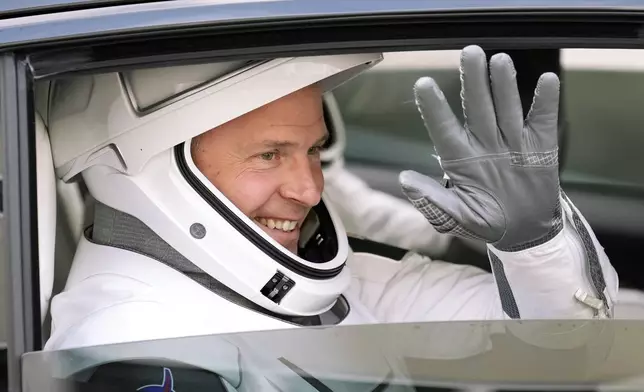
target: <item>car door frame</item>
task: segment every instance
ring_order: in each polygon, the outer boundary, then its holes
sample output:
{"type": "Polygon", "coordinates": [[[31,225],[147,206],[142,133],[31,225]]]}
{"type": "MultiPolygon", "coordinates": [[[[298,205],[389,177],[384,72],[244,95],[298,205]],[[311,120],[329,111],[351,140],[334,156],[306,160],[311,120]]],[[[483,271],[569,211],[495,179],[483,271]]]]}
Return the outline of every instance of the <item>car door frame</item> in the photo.
{"type": "Polygon", "coordinates": [[[36,350],[41,346],[40,335],[38,261],[38,252],[35,139],[33,102],[31,97],[32,77],[28,66],[24,59],[12,53],[3,53],[0,62],[0,134],[2,138],[2,148],[4,170],[2,187],[3,209],[2,228],[7,246],[3,255],[6,259],[4,274],[7,304],[7,347],[6,351],[9,391],[20,391],[21,373],[20,359],[23,353],[36,350]]]}
{"type": "MultiPolygon", "coordinates": [[[[507,45],[507,35],[497,35],[502,31],[476,24],[489,18],[497,25],[504,20],[529,24],[550,20],[559,28],[542,35],[516,38],[511,45],[539,47],[579,43],[588,38],[586,46],[644,47],[644,43],[634,26],[644,26],[644,10],[617,9],[601,18],[589,11],[569,12],[564,19],[556,12],[542,11],[523,15],[519,12],[482,13],[477,20],[478,11],[463,9],[461,13],[448,11],[420,9],[410,1],[393,0],[379,3],[380,11],[370,15],[360,2],[328,2],[310,6],[315,9],[309,13],[273,14],[273,18],[253,19],[239,5],[240,17],[248,17],[247,25],[240,27],[240,21],[229,15],[229,19],[205,21],[196,17],[199,10],[197,6],[183,13],[173,13],[172,4],[168,3],[166,13],[167,19],[159,18],[164,9],[149,10],[138,15],[140,23],[121,37],[119,29],[101,28],[97,21],[113,21],[115,17],[106,6],[104,16],[92,14],[94,19],[73,18],[74,12],[61,14],[61,20],[52,19],[51,24],[39,22],[36,16],[32,25],[28,19],[8,26],[0,35],[1,62],[0,115],[4,170],[3,183],[3,227],[7,238],[5,275],[6,295],[9,299],[8,358],[9,386],[11,391],[20,391],[22,379],[20,361],[22,354],[41,349],[39,308],[38,257],[34,105],[31,93],[34,80],[69,73],[92,72],[142,64],[178,64],[196,60],[240,58],[254,56],[280,56],[309,54],[420,49],[454,49],[473,43],[490,46],[507,45]],[[178,37],[182,28],[203,39],[204,34],[225,34],[228,40],[238,39],[238,48],[204,50],[195,56],[178,53],[150,57],[149,46],[178,37]],[[572,30],[569,21],[582,22],[584,18],[605,24],[603,30],[577,24],[572,30]],[[409,29],[410,35],[404,38],[386,35],[392,25],[401,30],[409,29]],[[446,39],[441,35],[446,22],[453,23],[454,38],[446,39]],[[61,25],[66,16],[74,20],[69,26],[50,33],[47,28],[61,25]],[[269,39],[258,39],[272,27],[282,29],[269,39]],[[333,27],[346,35],[325,36],[333,27]],[[114,54],[113,61],[103,61],[110,53],[114,54]],[[619,25],[620,19],[631,25],[619,25]],[[332,13],[330,4],[334,4],[336,12],[332,13]],[[134,51],[138,46],[143,52],[134,51]],[[435,31],[429,25],[438,26],[435,31]]],[[[286,9],[284,4],[258,3],[256,7],[286,9]]],[[[217,6],[212,4],[208,10],[213,13],[217,6]]],[[[179,39],[189,39],[184,33],[179,39]]]]}

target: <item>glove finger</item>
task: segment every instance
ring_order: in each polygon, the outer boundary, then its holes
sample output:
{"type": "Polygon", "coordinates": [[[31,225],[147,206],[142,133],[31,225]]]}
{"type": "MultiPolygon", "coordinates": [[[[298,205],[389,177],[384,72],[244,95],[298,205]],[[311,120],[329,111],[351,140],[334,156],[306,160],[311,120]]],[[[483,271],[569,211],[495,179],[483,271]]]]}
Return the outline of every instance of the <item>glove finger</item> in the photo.
{"type": "Polygon", "coordinates": [[[429,77],[422,77],[414,84],[414,93],[417,106],[420,112],[428,132],[438,154],[441,158],[446,160],[462,158],[470,156],[469,152],[470,148],[467,142],[467,136],[460,123],[452,111],[443,93],[436,83],[435,80],[429,77]]]}
{"type": "Polygon", "coordinates": [[[491,96],[489,78],[485,52],[478,46],[472,45],[464,48],[461,54],[461,61],[460,70],[462,83],[461,91],[464,113],[468,130],[480,144],[489,148],[493,148],[492,152],[497,152],[502,144],[501,136],[497,129],[496,116],[493,101],[491,96]]]}
{"type": "Polygon", "coordinates": [[[449,218],[460,216],[459,212],[461,201],[451,190],[444,187],[437,181],[431,178],[414,171],[407,170],[400,173],[399,180],[403,192],[416,208],[436,227],[442,226],[447,222],[449,218]],[[440,207],[438,211],[434,206],[440,207]]]}
{"type": "Polygon", "coordinates": [[[529,152],[538,151],[551,151],[557,148],[558,144],[558,119],[560,82],[556,74],[552,73],[544,73],[539,79],[535,92],[534,99],[526,120],[528,126],[529,132],[526,136],[527,148],[529,152]]]}
{"type": "Polygon", "coordinates": [[[512,151],[521,151],[523,136],[523,111],[519,92],[516,79],[516,71],[512,60],[509,55],[504,53],[494,54],[490,61],[490,70],[494,104],[496,109],[498,125],[507,144],[512,151]]]}

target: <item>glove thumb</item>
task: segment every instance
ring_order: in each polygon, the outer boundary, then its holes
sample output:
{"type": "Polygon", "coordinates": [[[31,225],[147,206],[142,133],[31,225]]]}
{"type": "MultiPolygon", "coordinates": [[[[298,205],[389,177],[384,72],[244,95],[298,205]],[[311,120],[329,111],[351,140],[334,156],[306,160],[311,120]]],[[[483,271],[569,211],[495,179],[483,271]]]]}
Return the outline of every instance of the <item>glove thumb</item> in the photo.
{"type": "Polygon", "coordinates": [[[431,204],[439,208],[443,213],[455,218],[460,217],[459,211],[460,200],[454,192],[432,178],[411,170],[407,170],[399,173],[399,181],[403,192],[416,208],[431,221],[430,215],[434,215],[440,211],[432,211],[431,204]]]}

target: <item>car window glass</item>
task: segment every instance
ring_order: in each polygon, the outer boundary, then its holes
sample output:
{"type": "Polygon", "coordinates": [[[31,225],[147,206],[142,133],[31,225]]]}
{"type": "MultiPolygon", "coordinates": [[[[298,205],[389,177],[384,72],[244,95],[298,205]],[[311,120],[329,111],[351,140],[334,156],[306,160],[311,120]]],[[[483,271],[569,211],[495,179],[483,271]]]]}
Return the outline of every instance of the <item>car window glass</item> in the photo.
{"type": "MultiPolygon", "coordinates": [[[[644,181],[638,177],[626,161],[640,158],[633,152],[636,145],[644,146],[644,136],[638,131],[644,123],[643,111],[636,109],[639,72],[630,68],[590,67],[578,63],[561,61],[566,66],[562,74],[562,130],[566,135],[562,154],[567,162],[564,168],[564,185],[574,199],[586,197],[587,203],[579,203],[610,255],[611,261],[622,276],[637,275],[625,273],[631,260],[620,253],[615,253],[615,233],[626,230],[635,235],[627,245],[640,245],[644,230],[638,231],[604,217],[607,208],[601,198],[607,191],[619,193],[623,183],[632,188],[644,187],[644,181]],[[624,88],[630,88],[631,110],[626,110],[616,103],[606,104],[606,100],[613,99],[618,102],[624,88]],[[608,138],[615,147],[627,142],[634,145],[622,149],[623,153],[607,152],[608,138]],[[594,83],[601,84],[603,94],[590,97],[594,83]],[[605,121],[587,119],[591,114],[596,118],[614,119],[615,127],[605,121]],[[580,185],[597,184],[600,189],[586,190],[580,185]],[[586,108],[592,108],[595,112],[589,113],[586,108]],[[601,156],[593,159],[592,153],[601,156]]],[[[459,51],[391,52],[385,55],[385,61],[373,69],[334,90],[347,130],[346,160],[350,169],[360,168],[371,170],[372,175],[363,176],[372,187],[400,196],[396,190],[397,174],[403,169],[414,169],[439,178],[443,174],[434,155],[433,145],[414,102],[413,85],[421,76],[434,77],[443,90],[458,119],[463,120],[460,98],[459,51]]],[[[47,354],[34,361],[57,362],[61,366],[53,379],[64,380],[78,369],[65,369],[65,362],[53,354],[47,354]]],[[[77,238],[64,239],[57,235],[57,253],[63,240],[70,242],[65,258],[70,263],[77,238]]],[[[83,364],[83,357],[87,352],[72,350],[68,357],[78,361],[73,365],[83,364]]],[[[171,97],[166,90],[160,90],[163,94],[146,98],[147,104],[171,97]]],[[[133,351],[138,355],[147,349],[157,353],[155,345],[139,346],[133,351]]],[[[633,216],[644,213],[644,206],[637,209],[624,209],[633,216]]],[[[639,288],[644,287],[644,282],[632,281],[627,283],[639,288]]],[[[273,346],[265,351],[271,355],[279,351],[273,346]]],[[[102,348],[95,348],[94,352],[103,357],[102,348]]],[[[76,232],[71,225],[62,229],[70,232],[76,232]]],[[[157,74],[151,73],[145,77],[156,78],[157,74]]],[[[417,347],[411,340],[410,351],[417,347]]],[[[66,276],[61,275],[60,284],[64,283],[66,276]]],[[[47,106],[35,104],[44,111],[47,106]]],[[[56,218],[61,222],[65,213],[56,218]]],[[[373,335],[374,341],[383,338],[373,335]]],[[[313,343],[315,339],[302,339],[313,343]]],[[[486,340],[479,348],[488,345],[486,340]]],[[[118,373],[119,368],[109,370],[118,373]]],[[[527,68],[518,68],[519,73],[527,68]]],[[[75,202],[84,202],[82,197],[75,202]]],[[[228,382],[234,385],[232,377],[228,382]]]]}
{"type": "Polygon", "coordinates": [[[644,370],[644,342],[640,320],[617,320],[609,326],[599,320],[587,321],[581,329],[577,321],[561,321],[525,320],[520,323],[497,321],[468,321],[445,323],[414,323],[344,326],[332,328],[307,328],[186,337],[28,353],[23,359],[23,373],[32,375],[24,380],[25,392],[39,392],[44,390],[69,391],[256,391],[265,390],[313,392],[318,391],[510,391],[600,390],[605,391],[642,390],[644,370]]]}

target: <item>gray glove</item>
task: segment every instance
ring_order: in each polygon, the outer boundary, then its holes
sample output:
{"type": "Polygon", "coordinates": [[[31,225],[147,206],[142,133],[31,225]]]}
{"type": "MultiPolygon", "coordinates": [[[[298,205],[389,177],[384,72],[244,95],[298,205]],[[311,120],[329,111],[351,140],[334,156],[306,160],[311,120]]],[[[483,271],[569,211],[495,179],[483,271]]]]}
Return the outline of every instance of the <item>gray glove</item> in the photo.
{"type": "Polygon", "coordinates": [[[561,209],[559,201],[558,150],[557,126],[559,99],[559,79],[554,73],[543,74],[538,81],[532,106],[525,121],[515,77],[516,71],[508,54],[497,54],[491,58],[489,75],[485,54],[479,46],[468,46],[461,53],[462,104],[465,116],[465,126],[461,125],[451,110],[442,92],[432,78],[426,77],[419,79],[414,87],[416,102],[449,181],[446,185],[413,171],[404,171],[399,175],[403,191],[413,204],[439,232],[486,241],[501,250],[516,251],[539,245],[554,237],[562,228],[561,209]]]}

